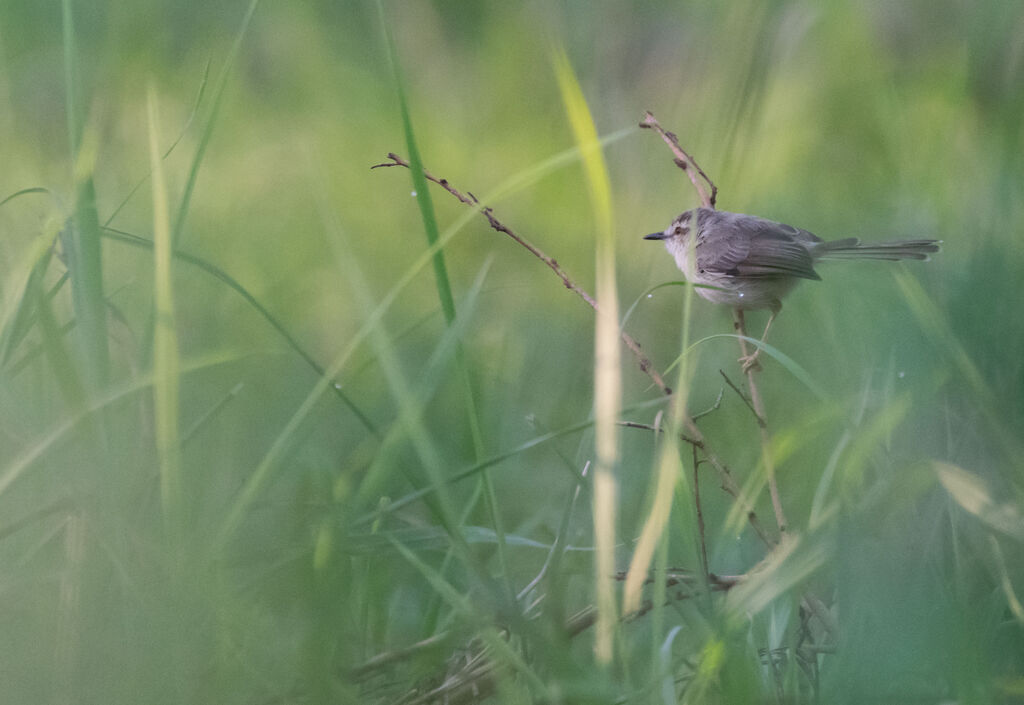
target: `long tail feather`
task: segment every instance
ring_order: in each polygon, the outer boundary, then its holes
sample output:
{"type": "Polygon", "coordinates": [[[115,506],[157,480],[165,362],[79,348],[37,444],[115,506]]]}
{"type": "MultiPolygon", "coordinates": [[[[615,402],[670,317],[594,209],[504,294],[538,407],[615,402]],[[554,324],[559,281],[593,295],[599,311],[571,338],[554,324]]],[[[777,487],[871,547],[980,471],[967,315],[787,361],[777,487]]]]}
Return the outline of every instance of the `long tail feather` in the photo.
{"type": "Polygon", "coordinates": [[[940,241],[928,239],[916,239],[862,244],[855,238],[822,243],[813,254],[817,257],[823,259],[851,259],[894,260],[907,259],[926,260],[930,259],[929,255],[940,250],[940,241]]]}

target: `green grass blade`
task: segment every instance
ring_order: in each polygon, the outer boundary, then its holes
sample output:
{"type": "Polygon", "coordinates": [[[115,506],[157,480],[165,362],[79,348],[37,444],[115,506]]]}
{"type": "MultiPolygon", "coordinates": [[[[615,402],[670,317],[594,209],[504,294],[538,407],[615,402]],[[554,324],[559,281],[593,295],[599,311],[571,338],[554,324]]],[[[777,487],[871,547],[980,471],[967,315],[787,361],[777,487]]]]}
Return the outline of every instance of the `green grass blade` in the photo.
{"type": "Polygon", "coordinates": [[[491,618],[481,615],[471,602],[444,579],[440,574],[418,558],[413,552],[397,540],[391,539],[393,545],[403,557],[427,579],[433,589],[455,609],[465,616],[479,623],[478,636],[493,650],[493,655],[524,676],[541,701],[546,701],[547,686],[526,662],[490,624],[491,618]]]}
{"type": "MultiPolygon", "coordinates": [[[[393,548],[390,539],[397,539],[408,548],[420,551],[428,550],[442,552],[451,545],[446,532],[435,526],[388,529],[386,533],[374,532],[363,534],[351,534],[346,537],[347,543],[341,549],[347,553],[372,555],[393,548]]],[[[558,551],[578,553],[593,552],[593,547],[589,546],[567,545],[563,537],[552,544],[515,534],[507,534],[508,545],[512,547],[542,550],[551,553],[558,551]]],[[[460,529],[467,543],[497,545],[497,536],[493,529],[483,526],[463,525],[460,529]]]]}
{"type": "MultiPolygon", "coordinates": [[[[417,143],[405,88],[405,83],[396,49],[388,27],[382,1],[378,0],[377,4],[393,79],[398,97],[401,117],[410,166],[409,170],[428,245],[434,245],[440,237],[436,214],[417,143]]],[[[470,433],[477,461],[483,457],[483,443],[474,391],[465,354],[460,343],[456,353],[470,433]]],[[[456,310],[443,249],[437,249],[432,262],[435,276],[435,285],[446,322],[450,327],[455,319],[456,310]]],[[[484,472],[481,476],[486,505],[499,537],[498,552],[503,576],[510,576],[505,544],[501,538],[504,532],[495,491],[488,473],[484,472]]],[[[512,595],[512,585],[508,584],[508,593],[512,595]]]]}
{"type": "MultiPolygon", "coordinates": [[[[173,254],[174,258],[195,267],[219,281],[234,291],[254,309],[285,341],[290,348],[299,355],[320,378],[327,374],[324,369],[275,316],[235,279],[220,268],[204,259],[176,250],[173,254]]],[[[376,437],[381,435],[376,426],[361,409],[343,390],[341,384],[332,381],[330,388],[350,410],[370,433],[376,437]]],[[[153,242],[149,240],[133,234],[110,228],[104,228],[103,236],[114,241],[140,248],[153,249],[153,242]]]]}
{"type": "MultiPolygon", "coordinates": [[[[420,210],[421,218],[429,245],[434,245],[440,239],[435,212],[417,143],[408,106],[402,74],[393,40],[389,32],[382,1],[378,0],[377,4],[388,58],[392,71],[392,76],[398,98],[405,140],[409,156],[410,172],[415,197],[420,210]]],[[[435,283],[446,322],[451,324],[455,317],[455,308],[443,250],[437,249],[433,256],[432,263],[435,275],[435,283]]]]}
{"type": "Polygon", "coordinates": [[[564,52],[557,51],[553,58],[556,77],[576,142],[580,149],[593,210],[596,235],[596,298],[598,309],[596,318],[595,347],[594,395],[596,456],[593,497],[593,516],[596,547],[595,578],[598,613],[594,651],[597,661],[602,664],[610,664],[617,621],[614,578],[614,544],[617,504],[617,486],[614,474],[618,458],[618,417],[621,405],[621,369],[619,323],[615,268],[614,235],[610,181],[593,120],[577,79],[564,52]]]}
{"type": "Polygon", "coordinates": [[[666,374],[678,364],[691,350],[704,343],[719,338],[729,338],[742,339],[758,348],[771,357],[777,360],[793,377],[799,381],[816,397],[821,401],[830,401],[830,396],[823,387],[816,383],[807,371],[791,358],[783,353],[778,349],[757,339],[745,336],[741,336],[734,334],[714,334],[700,339],[687,347],[683,354],[676,358],[666,370],[666,374]]]}
{"type": "Polygon", "coordinates": [[[30,188],[21,189],[9,195],[0,201],[0,208],[17,198],[27,195],[34,194],[45,194],[50,196],[61,210],[63,210],[63,205],[60,199],[54,192],[47,188],[43,187],[28,187],[30,188]]]}
{"type": "Polygon", "coordinates": [[[245,384],[240,382],[233,387],[208,409],[192,422],[188,429],[181,434],[181,442],[182,446],[187,445],[192,439],[197,434],[231,402],[235,400],[245,384]]]}
{"type": "Polygon", "coordinates": [[[76,64],[77,56],[75,41],[74,19],[71,0],[62,0],[62,21],[63,55],[65,82],[65,98],[66,120],[70,152],[72,160],[77,157],[81,127],[78,109],[78,92],[76,64]]]}
{"type": "Polygon", "coordinates": [[[0,357],[5,367],[12,354],[24,339],[28,332],[34,312],[36,300],[35,291],[42,291],[42,282],[48,269],[52,256],[53,234],[38,239],[29,250],[25,261],[20,269],[27,272],[27,276],[18,274],[7,274],[0,302],[0,357]]]}
{"type": "Polygon", "coordinates": [[[789,534],[786,541],[781,543],[753,570],[748,573],[745,579],[728,592],[725,602],[726,613],[734,627],[744,624],[789,591],[794,589],[814,575],[828,562],[830,554],[835,549],[826,538],[819,533],[801,536],[789,534]]]}
{"type": "MultiPolygon", "coordinates": [[[[151,388],[154,384],[153,375],[144,375],[128,383],[114,387],[102,393],[96,398],[90,400],[87,408],[60,422],[36,439],[31,441],[6,464],[0,468],[0,497],[6,491],[52,449],[56,448],[87,421],[91,415],[109,408],[132,394],[151,388]]],[[[180,372],[185,373],[202,370],[244,358],[252,354],[248,352],[234,352],[228,351],[182,362],[180,372]]]]}
{"type": "Polygon", "coordinates": [[[52,310],[50,298],[42,287],[42,282],[38,280],[30,284],[29,296],[33,297],[37,326],[41,338],[40,347],[46,354],[60,390],[70,409],[75,413],[81,413],[85,408],[87,401],[85,390],[78,368],[64,343],[63,333],[52,310]]]}
{"type": "MultiPolygon", "coordinates": [[[[398,407],[399,420],[431,484],[441,488],[432,507],[437,518],[448,532],[461,557],[467,562],[471,562],[471,555],[459,529],[458,515],[444,484],[443,458],[425,424],[422,406],[418,403],[407,376],[399,361],[397,352],[392,344],[381,319],[377,318],[369,331],[370,343],[376,354],[383,372],[383,377],[398,407]]],[[[365,311],[373,311],[374,303],[369,286],[361,269],[352,254],[351,249],[343,230],[330,215],[326,196],[321,195],[321,208],[327,228],[336,247],[336,259],[359,307],[365,311]]]]}
{"type": "Polygon", "coordinates": [[[154,336],[154,418],[156,446],[161,478],[161,496],[165,525],[174,544],[180,540],[180,533],[183,527],[182,506],[183,493],[180,462],[179,409],[179,356],[173,296],[172,270],[173,250],[169,218],[169,209],[159,142],[159,121],[156,92],[150,85],[147,104],[154,227],[154,302],[156,317],[154,336]]]}
{"type": "Polygon", "coordinates": [[[685,287],[690,285],[685,281],[668,281],[652,286],[640,294],[629,307],[623,316],[620,322],[620,327],[624,328],[626,324],[639,304],[646,298],[650,297],[653,292],[659,289],[672,286],[680,286],[685,287]]]}
{"type": "Polygon", "coordinates": [[[214,89],[211,110],[203,129],[201,137],[190,167],[183,194],[174,218],[171,240],[173,249],[180,244],[186,218],[200,167],[217,121],[229,74],[237,58],[241,45],[259,1],[251,0],[222,69],[214,89]]]}
{"type": "MultiPolygon", "coordinates": [[[[507,451],[495,454],[446,479],[445,484],[453,484],[474,476],[486,469],[499,464],[508,459],[556,439],[592,428],[595,423],[593,419],[588,419],[554,431],[548,432],[533,438],[507,451]]],[[[387,513],[395,511],[437,490],[437,487],[427,487],[408,494],[358,519],[355,523],[368,523],[387,513]]],[[[622,408],[624,413],[660,406],[668,402],[671,398],[660,395],[654,399],[622,408]]]]}
{"type": "MultiPolygon", "coordinates": [[[[349,339],[347,344],[335,358],[298,408],[255,471],[250,475],[231,508],[227,512],[214,544],[216,549],[222,549],[241,523],[245,513],[268,480],[291,435],[296,431],[333,380],[348,363],[354,353],[368,337],[371,330],[396,301],[399,295],[432,259],[434,253],[446,245],[477,213],[478,209],[466,209],[440,236],[437,242],[425,250],[408,268],[366,318],[361,326],[349,339]]],[[[499,186],[486,198],[480,199],[480,210],[495,201],[497,196],[508,195],[519,188],[524,188],[557,169],[574,162],[579,156],[579,149],[573,148],[557,154],[523,173],[518,173],[499,186]]],[[[634,134],[635,130],[629,129],[614,133],[603,140],[603,144],[634,134]]],[[[481,469],[490,465],[478,464],[481,469]]]]}
{"type": "Polygon", "coordinates": [[[980,408],[987,418],[990,430],[994,432],[1004,454],[1019,470],[1024,467],[1024,445],[1019,434],[1007,428],[1005,419],[995,404],[996,395],[967,350],[951,327],[948,316],[939,308],[917,279],[904,270],[896,273],[895,278],[900,289],[923,331],[930,337],[937,348],[947,355],[980,402],[980,408]]]}
{"type": "MultiPolygon", "coordinates": [[[[229,73],[240,49],[241,43],[259,0],[252,0],[249,6],[218,79],[215,89],[210,113],[204,125],[197,148],[191,163],[182,196],[172,223],[172,248],[176,250],[180,243],[200,167],[217,121],[221,103],[229,73]]],[[[151,351],[150,347],[153,342],[154,315],[152,311],[146,327],[147,332],[144,337],[140,358],[147,361],[150,357],[151,351]]]]}
{"type": "MultiPolygon", "coordinates": [[[[211,64],[207,62],[192,110],[185,122],[177,137],[163,153],[163,159],[167,158],[175,149],[187,133],[198,113],[207,86],[211,64]]],[[[150,169],[132,188],[114,209],[104,222],[104,227],[109,226],[121,211],[130,201],[134,195],[145,183],[150,177],[152,173],[150,169]]]]}
{"type": "Polygon", "coordinates": [[[78,103],[79,95],[74,18],[70,0],[62,0],[67,124],[75,189],[74,226],[67,234],[66,246],[69,266],[72,275],[73,295],[76,313],[82,324],[78,326],[82,340],[80,344],[88,364],[91,383],[95,386],[105,383],[107,375],[107,357],[105,316],[102,287],[102,262],[92,174],[95,156],[95,134],[89,133],[83,147],[83,126],[78,103]]]}
{"type": "MultiPolygon", "coordinates": [[[[491,265],[488,259],[464,299],[460,315],[454,324],[445,331],[423,369],[418,375],[412,395],[416,413],[420,413],[433,396],[443,380],[443,372],[454,357],[459,343],[473,315],[486,276],[491,265]]],[[[373,501],[386,479],[386,473],[390,470],[400,443],[405,437],[404,429],[401,424],[394,424],[385,436],[373,461],[365,473],[355,494],[355,502],[357,506],[373,501]]]]}
{"type": "Polygon", "coordinates": [[[1019,506],[1011,501],[1002,502],[997,499],[983,480],[979,477],[957,466],[939,461],[934,461],[933,466],[941,484],[951,497],[962,508],[992,529],[1020,543],[1024,543],[1024,514],[1019,506]]]}
{"type": "Polygon", "coordinates": [[[74,226],[64,231],[64,244],[71,276],[74,307],[79,322],[76,328],[83,357],[86,362],[87,378],[92,393],[106,385],[109,377],[109,357],[104,296],[101,243],[95,189],[92,177],[97,147],[95,130],[84,134],[79,113],[74,19],[70,0],[62,0],[67,122],[75,188],[74,226]]]}

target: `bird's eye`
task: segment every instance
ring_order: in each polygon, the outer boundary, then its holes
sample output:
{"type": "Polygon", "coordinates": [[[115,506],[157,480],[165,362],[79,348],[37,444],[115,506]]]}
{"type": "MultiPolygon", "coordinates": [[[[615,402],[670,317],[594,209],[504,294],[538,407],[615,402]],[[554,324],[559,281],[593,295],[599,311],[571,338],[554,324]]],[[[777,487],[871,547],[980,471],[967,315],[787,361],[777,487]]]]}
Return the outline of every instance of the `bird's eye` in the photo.
{"type": "Polygon", "coordinates": [[[685,229],[681,226],[676,226],[674,229],[674,234],[679,235],[683,234],[684,230],[685,229]]]}

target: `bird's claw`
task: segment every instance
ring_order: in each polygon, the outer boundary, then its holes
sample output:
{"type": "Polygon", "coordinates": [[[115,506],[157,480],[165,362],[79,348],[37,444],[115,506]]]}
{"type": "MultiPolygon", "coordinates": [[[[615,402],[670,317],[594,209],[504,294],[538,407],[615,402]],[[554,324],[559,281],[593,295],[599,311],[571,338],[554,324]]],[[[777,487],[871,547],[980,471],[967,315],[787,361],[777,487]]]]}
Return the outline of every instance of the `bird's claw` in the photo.
{"type": "Polygon", "coordinates": [[[740,357],[738,361],[742,364],[742,373],[746,374],[748,372],[752,370],[755,371],[759,371],[762,369],[759,363],[758,359],[760,352],[760,347],[756,351],[750,354],[740,357]]]}

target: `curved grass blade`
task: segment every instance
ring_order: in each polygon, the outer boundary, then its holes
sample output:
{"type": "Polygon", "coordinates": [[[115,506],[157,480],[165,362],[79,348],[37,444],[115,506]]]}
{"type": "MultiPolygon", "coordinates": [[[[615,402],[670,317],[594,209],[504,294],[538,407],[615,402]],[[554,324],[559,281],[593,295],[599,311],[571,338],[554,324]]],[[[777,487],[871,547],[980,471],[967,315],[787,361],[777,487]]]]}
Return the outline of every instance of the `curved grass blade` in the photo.
{"type": "MultiPolygon", "coordinates": [[[[495,197],[481,199],[477,208],[464,210],[460,215],[439,237],[438,241],[426,249],[409,267],[365,319],[362,325],[349,339],[347,344],[334,359],[297,409],[279,437],[282,442],[298,428],[334,378],[347,363],[355,351],[368,337],[372,329],[396,301],[399,295],[432,259],[434,253],[448,244],[477,213],[494,201],[495,197]]],[[[242,516],[261,489],[276,458],[266,458],[250,477],[234,505],[225,518],[214,547],[222,549],[240,523],[242,516]]],[[[579,157],[579,149],[573,148],[557,154],[524,173],[516,174],[498,187],[494,193],[508,196],[516,188],[522,188],[542,178],[556,169],[571,163],[579,157]]],[[[634,133],[634,130],[622,130],[603,139],[602,145],[634,133]]],[[[479,468],[489,467],[488,463],[480,463],[479,468]]]]}
{"type": "Polygon", "coordinates": [[[594,652],[598,663],[606,665],[611,662],[617,621],[614,578],[614,542],[617,507],[617,485],[614,475],[619,453],[617,420],[621,410],[621,369],[613,219],[610,181],[592,116],[576,76],[564,51],[556,50],[553,56],[554,71],[575,141],[581,152],[595,224],[596,302],[594,392],[596,461],[593,483],[593,517],[596,548],[595,572],[596,598],[598,612],[594,652]]]}
{"type": "Polygon", "coordinates": [[[15,192],[0,200],[0,207],[17,198],[25,195],[34,194],[45,194],[51,196],[57,204],[59,209],[63,211],[63,204],[57,194],[45,187],[29,187],[15,192]]]}
{"type": "MultiPolygon", "coordinates": [[[[454,356],[457,347],[474,313],[480,292],[491,263],[489,258],[464,298],[461,315],[452,326],[446,329],[411,390],[409,403],[414,406],[408,412],[421,414],[428,401],[433,397],[443,378],[442,373],[454,356]]],[[[374,459],[364,475],[354,497],[357,506],[372,499],[384,481],[383,475],[395,459],[394,453],[405,434],[401,424],[394,424],[382,441],[374,459]]]]}
{"type": "MultiPolygon", "coordinates": [[[[191,265],[208,274],[233,290],[264,318],[285,341],[292,350],[297,353],[321,379],[327,375],[325,370],[288,331],[281,322],[235,279],[222,269],[202,258],[177,250],[172,254],[175,258],[191,265]]],[[[371,434],[379,438],[381,434],[374,424],[343,390],[340,384],[332,381],[330,387],[334,392],[371,434]]],[[[106,227],[103,232],[104,237],[122,243],[141,248],[153,249],[153,242],[131,233],[106,227]]]]}
{"type": "Polygon", "coordinates": [[[620,322],[620,328],[624,328],[627,322],[635,310],[642,300],[649,297],[655,291],[659,289],[671,286],[687,286],[690,284],[685,281],[671,281],[658,284],[649,288],[640,294],[629,307],[623,316],[620,322]]]}
{"type": "Polygon", "coordinates": [[[956,503],[967,512],[973,515],[990,528],[1018,542],[1024,542],[1024,515],[1015,503],[998,501],[981,478],[957,466],[939,461],[934,461],[933,466],[941,484],[956,503]]]}
{"type": "MultiPolygon", "coordinates": [[[[42,436],[31,443],[0,469],[0,496],[52,448],[66,438],[93,414],[105,409],[129,395],[153,387],[153,374],[134,379],[131,383],[108,390],[90,401],[87,408],[54,426],[42,436]]],[[[187,373],[242,359],[251,356],[251,352],[224,352],[185,362],[181,365],[181,372],[187,373]]]]}
{"type": "Polygon", "coordinates": [[[694,348],[701,344],[717,338],[729,338],[742,339],[758,348],[776,360],[811,392],[816,397],[822,401],[829,401],[830,397],[823,387],[817,384],[805,369],[778,349],[757,339],[733,334],[714,334],[696,341],[691,345],[678,357],[674,360],[665,373],[672,369],[694,348]]]}
{"type": "Polygon", "coordinates": [[[0,361],[6,366],[12,354],[28,333],[34,313],[34,305],[38,299],[31,294],[42,290],[42,282],[51,261],[53,250],[52,245],[54,232],[38,238],[29,250],[21,267],[28,270],[27,277],[16,272],[5,277],[8,286],[4,288],[0,314],[0,361]]]}
{"type": "Polygon", "coordinates": [[[147,104],[153,209],[154,255],[154,305],[156,316],[154,335],[154,430],[160,473],[161,500],[165,526],[172,541],[173,549],[177,554],[183,524],[183,492],[180,463],[179,404],[179,356],[172,285],[172,243],[166,187],[164,179],[162,158],[159,149],[159,122],[155,87],[149,87],[147,104]]]}
{"type": "Polygon", "coordinates": [[[93,129],[84,135],[79,111],[74,19],[70,0],[62,0],[67,122],[75,188],[73,227],[69,226],[61,233],[71,276],[73,305],[79,322],[76,331],[86,367],[86,377],[91,394],[105,386],[109,378],[109,356],[103,284],[102,254],[95,188],[92,176],[97,149],[97,135],[93,129]]]}
{"type": "MultiPolygon", "coordinates": [[[[190,113],[177,137],[163,153],[162,159],[166,159],[174,150],[185,136],[198,113],[208,82],[211,64],[208,60],[205,67],[197,95],[190,113]]],[[[151,168],[135,185],[115,208],[103,223],[104,228],[109,226],[134,195],[146,182],[152,174],[151,168]]]]}
{"type": "MultiPolygon", "coordinates": [[[[198,176],[198,172],[213,132],[217,119],[228,76],[240,50],[242,40],[246,32],[259,0],[251,0],[241,25],[220,73],[214,95],[210,113],[205,123],[195,154],[191,163],[184,190],[172,223],[171,239],[172,250],[176,250],[180,243],[193,192],[198,176]]],[[[139,357],[145,362],[150,358],[155,322],[154,312],[151,310],[139,357]]]]}
{"type": "Polygon", "coordinates": [[[947,314],[936,305],[935,301],[909,272],[903,270],[895,272],[895,279],[912,312],[917,319],[923,331],[930,337],[937,348],[945,353],[979,400],[979,407],[988,422],[989,430],[994,432],[1004,455],[1020,471],[1024,466],[1024,445],[1019,434],[1007,426],[1005,416],[997,408],[995,392],[952,327],[947,314]]]}
{"type": "Polygon", "coordinates": [[[199,169],[211,138],[219,113],[229,74],[238,56],[242,42],[260,0],[251,0],[221,71],[214,89],[212,107],[203,129],[189,172],[183,194],[173,221],[173,228],[171,236],[172,248],[176,248],[180,241],[199,169]]]}
{"type": "MultiPolygon", "coordinates": [[[[485,469],[501,463],[510,458],[556,439],[591,428],[595,424],[592,418],[558,430],[546,433],[529,440],[510,450],[496,454],[446,479],[444,484],[453,484],[474,476],[485,469]]],[[[431,486],[410,493],[357,519],[354,524],[369,523],[388,513],[395,511],[439,489],[431,486]]],[[[670,397],[660,395],[654,399],[622,408],[624,413],[660,406],[670,401],[670,397]]]]}
{"type": "MultiPolygon", "coordinates": [[[[405,83],[395,45],[385,17],[383,3],[379,0],[377,4],[389,61],[398,98],[405,139],[409,156],[410,172],[415,195],[429,246],[436,243],[439,236],[436,215],[417,142],[405,89],[405,83]]],[[[461,344],[456,345],[456,359],[463,388],[463,396],[475,457],[479,461],[483,456],[483,441],[476,401],[467,361],[461,344]]],[[[433,259],[435,285],[447,325],[452,325],[457,314],[443,249],[437,249],[433,259]]],[[[484,472],[481,476],[488,511],[499,537],[504,533],[495,491],[488,473],[484,472]]],[[[498,553],[503,575],[510,575],[504,542],[499,540],[498,553]]],[[[508,594],[512,594],[512,585],[508,584],[508,594]]]]}
{"type": "Polygon", "coordinates": [[[490,647],[493,656],[523,675],[540,701],[549,700],[547,687],[520,654],[516,652],[492,625],[492,618],[481,614],[469,599],[458,591],[435,570],[418,558],[411,550],[392,537],[390,542],[398,551],[417,571],[421,573],[435,591],[458,612],[477,623],[479,638],[490,647]]]}
{"type": "MultiPolygon", "coordinates": [[[[65,346],[64,334],[53,313],[47,293],[43,291],[41,281],[31,282],[27,296],[34,298],[35,317],[40,336],[39,351],[45,352],[61,393],[72,412],[81,413],[86,405],[86,394],[78,367],[65,346]]],[[[30,359],[31,352],[25,357],[30,359]]]]}

